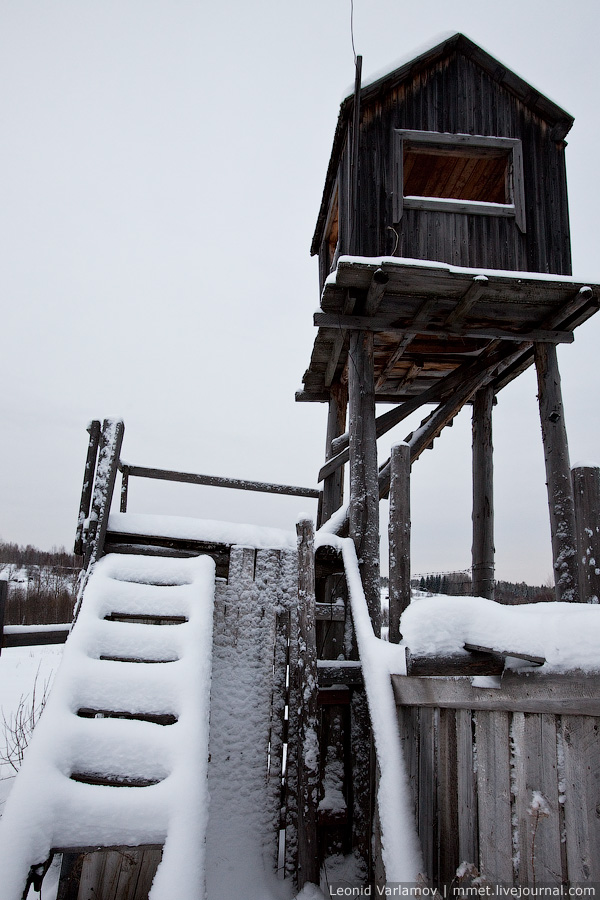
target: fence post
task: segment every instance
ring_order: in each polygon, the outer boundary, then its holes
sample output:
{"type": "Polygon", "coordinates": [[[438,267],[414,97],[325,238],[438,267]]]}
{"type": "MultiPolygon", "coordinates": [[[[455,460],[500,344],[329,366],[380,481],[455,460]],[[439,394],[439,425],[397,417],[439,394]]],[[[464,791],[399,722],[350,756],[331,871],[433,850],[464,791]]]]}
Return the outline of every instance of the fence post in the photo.
{"type": "Polygon", "coordinates": [[[574,466],[572,472],[577,540],[579,578],[580,598],[581,602],[596,603],[600,602],[600,467],[588,465],[574,466]]]}
{"type": "Polygon", "coordinates": [[[102,550],[107,529],[110,510],[119,462],[124,430],[123,420],[117,419],[113,420],[105,419],[103,423],[96,472],[89,529],[85,549],[84,568],[88,568],[90,561],[95,561],[102,550]]]}
{"type": "Polygon", "coordinates": [[[0,656],[2,651],[2,647],[4,642],[4,626],[6,603],[8,591],[8,579],[0,576],[0,656]]]}
{"type": "Polygon", "coordinates": [[[410,603],[410,539],[411,535],[410,504],[410,446],[405,442],[392,447],[390,462],[389,548],[389,642],[398,644],[401,637],[399,628],[401,615],[410,603]]]}
{"type": "Polygon", "coordinates": [[[317,729],[317,700],[318,692],[317,669],[316,632],[314,542],[314,527],[311,519],[301,519],[297,524],[298,552],[298,680],[300,703],[300,719],[298,737],[298,863],[297,879],[299,891],[307,882],[318,884],[320,867],[317,843],[317,812],[319,784],[319,747],[317,729]]]}
{"type": "Polygon", "coordinates": [[[100,434],[100,424],[99,420],[93,420],[87,427],[89,438],[87,456],[85,465],[83,483],[74,549],[75,555],[82,556],[84,552],[84,533],[86,520],[89,516],[92,494],[100,434]]]}

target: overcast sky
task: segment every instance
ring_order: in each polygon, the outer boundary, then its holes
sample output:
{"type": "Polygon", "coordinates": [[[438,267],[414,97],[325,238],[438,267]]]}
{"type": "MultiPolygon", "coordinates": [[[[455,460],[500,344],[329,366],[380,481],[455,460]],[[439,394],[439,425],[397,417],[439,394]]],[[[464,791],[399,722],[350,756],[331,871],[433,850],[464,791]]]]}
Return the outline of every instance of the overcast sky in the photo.
{"type": "MultiPolygon", "coordinates": [[[[350,30],[350,0],[254,0],[38,0],[1,0],[0,11],[0,120],[2,156],[0,211],[2,334],[1,350],[0,538],[45,547],[72,543],[90,419],[121,415],[126,425],[123,459],[140,464],[314,486],[324,453],[326,406],[293,402],[315,339],[311,315],[318,305],[317,267],[309,252],[339,106],[354,77],[350,30]]],[[[355,0],[355,41],[365,75],[386,68],[439,33],[460,30],[575,116],[567,154],[575,275],[598,282],[598,42],[600,4],[591,0],[452,0],[423,0],[418,4],[380,0],[355,0]]],[[[541,583],[551,576],[549,530],[535,380],[531,371],[501,393],[495,413],[497,577],[541,583]]],[[[470,561],[470,416],[464,412],[413,469],[413,572],[466,568],[470,561]]],[[[137,481],[130,488],[130,510],[247,521],[293,528],[298,512],[313,511],[308,501],[137,481]]],[[[572,461],[598,461],[598,318],[581,327],[574,344],[559,349],[572,461]]],[[[411,430],[409,421],[381,443],[381,453],[411,430]]]]}

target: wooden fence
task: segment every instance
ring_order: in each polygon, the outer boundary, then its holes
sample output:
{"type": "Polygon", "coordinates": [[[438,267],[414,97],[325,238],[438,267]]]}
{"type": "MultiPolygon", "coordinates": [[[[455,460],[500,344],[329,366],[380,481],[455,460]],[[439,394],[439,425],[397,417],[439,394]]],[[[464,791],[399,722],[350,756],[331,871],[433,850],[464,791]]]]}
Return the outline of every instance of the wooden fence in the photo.
{"type": "Polygon", "coordinates": [[[470,678],[429,678],[393,676],[400,731],[427,880],[442,892],[457,883],[456,871],[461,863],[471,863],[488,884],[529,885],[579,885],[600,881],[600,677],[578,675],[506,674],[499,689],[473,687],[470,678]]]}

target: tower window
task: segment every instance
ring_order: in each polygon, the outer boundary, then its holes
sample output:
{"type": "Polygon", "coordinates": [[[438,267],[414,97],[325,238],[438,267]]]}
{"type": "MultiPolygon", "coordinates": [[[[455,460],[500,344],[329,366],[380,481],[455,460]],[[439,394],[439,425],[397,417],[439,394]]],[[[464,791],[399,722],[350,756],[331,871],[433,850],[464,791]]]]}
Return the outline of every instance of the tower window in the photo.
{"type": "Polygon", "coordinates": [[[521,141],[507,138],[396,130],[394,221],[400,221],[404,207],[458,213],[507,216],[515,218],[518,228],[525,230],[521,141]]]}

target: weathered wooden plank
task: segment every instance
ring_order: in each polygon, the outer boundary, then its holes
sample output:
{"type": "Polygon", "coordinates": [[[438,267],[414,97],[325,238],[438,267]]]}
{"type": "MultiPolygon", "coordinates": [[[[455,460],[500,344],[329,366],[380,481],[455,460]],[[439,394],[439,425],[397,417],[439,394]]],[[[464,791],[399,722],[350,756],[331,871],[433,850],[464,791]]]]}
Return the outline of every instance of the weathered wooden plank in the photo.
{"type": "Polygon", "coordinates": [[[87,538],[84,549],[84,568],[88,568],[91,561],[95,561],[104,552],[104,543],[108,526],[108,520],[118,468],[124,431],[124,425],[122,420],[113,420],[105,419],[103,423],[100,441],[87,538]]]}
{"type": "Polygon", "coordinates": [[[566,879],[566,872],[562,872],[561,847],[561,833],[557,753],[556,717],[552,715],[515,713],[512,723],[514,799],[519,847],[518,883],[523,885],[560,884],[566,879]]]}
{"type": "Polygon", "coordinates": [[[575,515],[577,536],[580,602],[598,603],[600,599],[600,468],[593,466],[579,466],[572,469],[575,515]]]}
{"type": "Polygon", "coordinates": [[[121,464],[120,468],[122,477],[121,481],[120,504],[120,512],[124,514],[127,510],[129,477],[129,467],[125,464],[121,464]]]}
{"type": "Polygon", "coordinates": [[[494,600],[494,512],[493,479],[492,412],[495,393],[490,385],[477,391],[474,397],[472,425],[472,481],[473,503],[472,521],[473,525],[472,562],[472,594],[494,600]]]}
{"type": "Polygon", "coordinates": [[[390,495],[389,518],[389,642],[398,643],[401,638],[400,629],[400,619],[403,612],[408,606],[411,598],[410,577],[410,546],[411,530],[410,507],[410,448],[406,443],[392,447],[390,462],[390,495]]]}
{"type": "Polygon", "coordinates": [[[574,339],[573,332],[554,329],[530,329],[526,331],[513,331],[493,326],[481,326],[459,325],[451,327],[432,327],[424,326],[415,332],[413,323],[398,324],[398,316],[362,316],[358,315],[346,316],[334,313],[322,313],[318,312],[313,314],[313,324],[318,327],[342,330],[359,330],[373,332],[396,333],[412,339],[417,334],[433,338],[445,339],[455,337],[474,339],[498,339],[520,343],[538,341],[554,344],[563,343],[572,343],[574,339]]]}
{"type": "Polygon", "coordinates": [[[556,349],[548,344],[534,344],[534,356],[537,373],[539,406],[544,450],[552,542],[556,600],[579,601],[579,585],[577,559],[577,543],[573,491],[570,468],[568,446],[556,349]]]}
{"type": "Polygon", "coordinates": [[[454,881],[458,865],[462,861],[459,857],[458,804],[458,779],[457,768],[458,764],[456,722],[456,714],[454,710],[440,708],[439,712],[437,746],[436,750],[438,839],[438,855],[436,883],[449,885],[454,881]]]}
{"type": "Polygon", "coordinates": [[[457,773],[457,811],[458,853],[460,862],[473,863],[478,869],[479,861],[479,846],[477,808],[477,799],[474,745],[474,731],[473,712],[469,709],[456,709],[457,773]]]}
{"type": "Polygon", "coordinates": [[[128,465],[129,475],[139,477],[177,482],[212,486],[260,492],[304,497],[309,498],[318,498],[320,492],[316,489],[295,486],[232,478],[180,472],[168,470],[144,467],[133,465],[128,465]]]}
{"type": "MultiPolygon", "coordinates": [[[[326,443],[326,461],[333,455],[332,446],[333,440],[345,431],[348,400],[347,384],[332,386],[330,394],[328,413],[326,443]]],[[[341,465],[325,479],[323,486],[323,497],[319,525],[328,520],[335,511],[342,505],[343,499],[344,477],[344,469],[341,465]]]]}
{"type": "Polygon", "coordinates": [[[501,675],[504,670],[504,658],[497,654],[474,651],[468,653],[443,656],[423,656],[413,655],[407,647],[406,654],[406,660],[407,676],[413,677],[426,676],[501,675]]]}
{"type": "Polygon", "coordinates": [[[447,326],[452,326],[466,315],[480,298],[485,291],[489,278],[484,275],[478,275],[473,277],[473,281],[468,289],[459,300],[454,308],[447,316],[444,323],[447,326]]]}
{"type": "Polygon", "coordinates": [[[439,678],[391,676],[397,705],[493,710],[508,710],[537,713],[561,713],[573,715],[600,716],[600,675],[588,673],[576,675],[548,675],[540,673],[516,673],[508,671],[503,674],[500,688],[492,689],[474,687],[469,678],[439,678]]]}
{"type": "Polygon", "coordinates": [[[564,753],[564,768],[565,788],[564,808],[568,881],[573,884],[600,881],[600,855],[598,851],[600,844],[600,726],[597,719],[584,716],[562,715],[561,724],[561,743],[564,753]]]}
{"type": "Polygon", "coordinates": [[[89,439],[84,474],[74,549],[75,555],[82,556],[84,551],[83,543],[85,523],[89,514],[92,495],[94,474],[100,437],[100,423],[97,419],[88,424],[89,439]]]}
{"type": "Polygon", "coordinates": [[[513,884],[513,858],[511,815],[509,716],[507,712],[477,710],[475,717],[475,726],[477,757],[477,782],[480,847],[480,871],[489,883],[513,884]]]}
{"type": "MultiPolygon", "coordinates": [[[[3,640],[0,645],[7,648],[18,647],[49,645],[65,643],[70,632],[70,628],[59,628],[48,630],[9,631],[10,627],[8,625],[3,635],[3,640]]],[[[0,628],[0,637],[2,634],[0,628]]]]}
{"type": "Polygon", "coordinates": [[[418,792],[419,798],[417,814],[418,830],[423,857],[425,872],[429,879],[433,880],[437,874],[437,851],[438,833],[436,781],[436,736],[438,711],[430,708],[424,708],[419,711],[419,783],[418,792]]]}
{"type": "Polygon", "coordinates": [[[363,682],[362,667],[361,663],[357,661],[339,661],[336,665],[336,661],[323,660],[319,660],[317,670],[319,687],[324,687],[335,684],[340,684],[358,686],[362,686],[363,682]]]}

